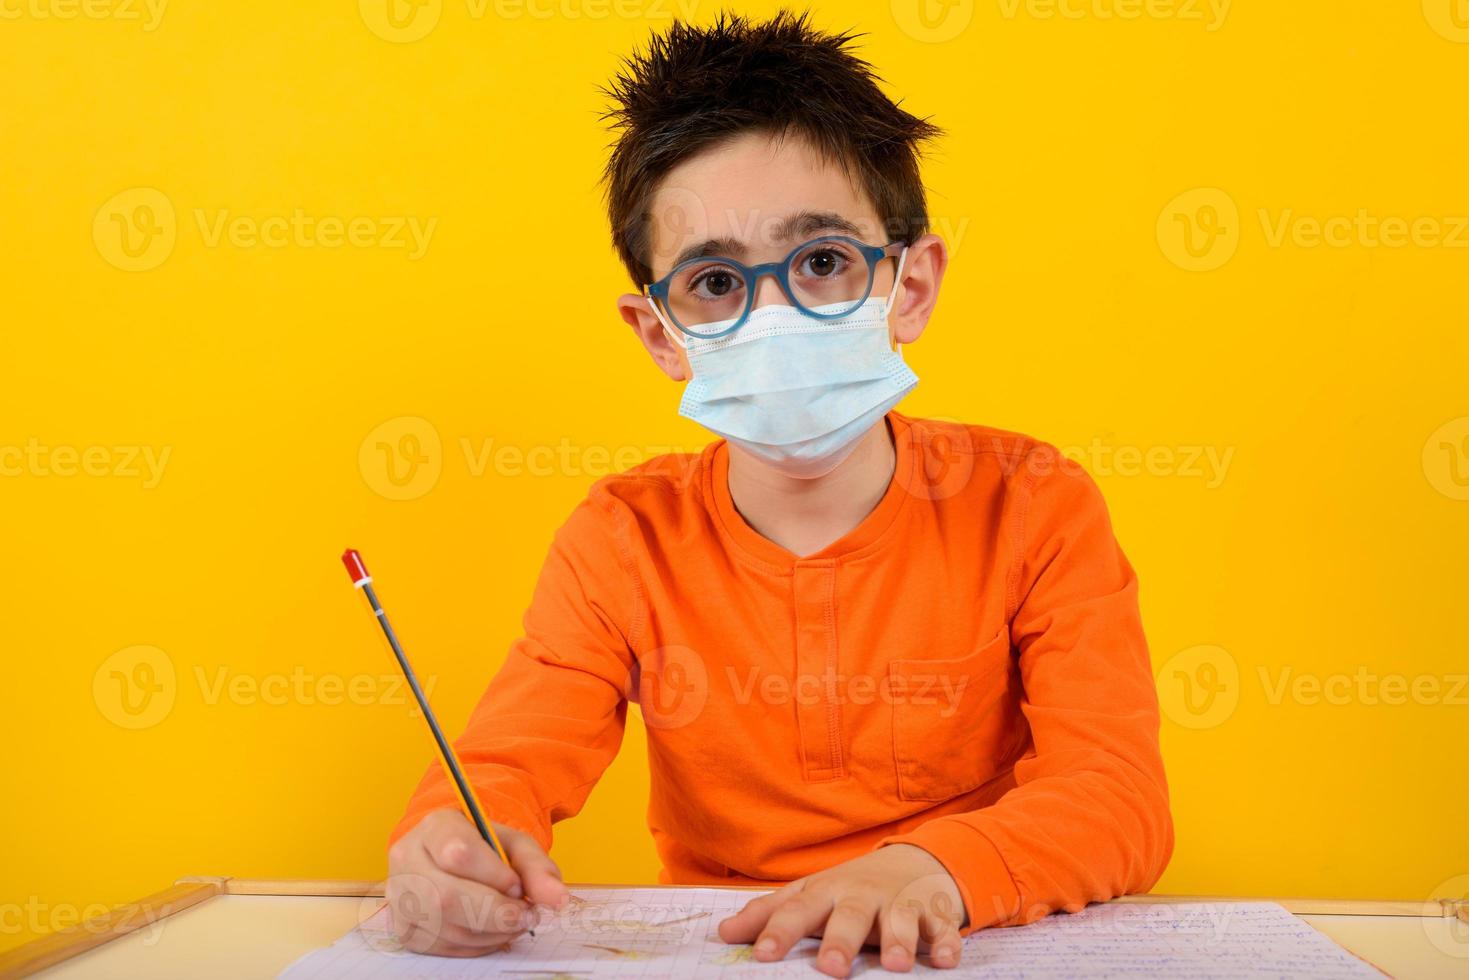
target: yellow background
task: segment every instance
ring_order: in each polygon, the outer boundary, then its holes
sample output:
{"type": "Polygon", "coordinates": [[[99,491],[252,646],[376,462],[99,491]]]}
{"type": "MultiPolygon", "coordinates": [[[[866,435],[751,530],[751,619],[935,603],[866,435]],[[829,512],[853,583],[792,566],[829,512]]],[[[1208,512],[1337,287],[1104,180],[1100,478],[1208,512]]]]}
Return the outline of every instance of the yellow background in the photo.
{"type": "MultiPolygon", "coordinates": [[[[4,646],[0,946],[190,874],[371,878],[384,874],[384,838],[429,757],[426,737],[391,683],[392,660],[336,556],[359,546],[447,726],[457,731],[513,637],[550,535],[595,477],[619,462],[705,441],[611,306],[626,284],[609,246],[596,182],[606,146],[597,91],[621,54],[680,9],[706,21],[717,7],[699,0],[442,0],[395,29],[375,1],[170,4],[155,23],[138,3],[7,0],[1,7],[0,205],[0,447],[39,452],[0,476],[4,646]],[[280,245],[248,244],[249,223],[297,213],[315,220],[368,218],[355,245],[290,234],[280,245]],[[391,217],[437,222],[422,256],[380,242],[391,217]],[[158,197],[152,250],[126,255],[114,214],[149,227],[158,197]],[[379,445],[414,450],[421,469],[397,487],[379,445]],[[128,714],[119,677],[155,686],[150,717],[128,714]],[[156,482],[126,449],[170,454],[156,482]],[[92,453],[92,472],[67,476],[67,450],[92,453]],[[215,238],[221,216],[243,232],[215,238]]],[[[1469,475],[1469,243],[1463,84],[1469,64],[1469,13],[1440,3],[1237,2],[1225,12],[1190,0],[856,2],[815,6],[820,24],[868,32],[862,48],[909,107],[950,130],[925,167],[933,214],[954,255],[936,320],[908,356],[923,381],[903,409],[1022,430],[1077,452],[1098,477],[1140,582],[1158,680],[1179,844],[1159,891],[1420,899],[1469,871],[1461,740],[1469,718],[1464,631],[1469,475]],[[1404,700],[1366,680],[1332,702],[1279,683],[1365,674],[1419,684],[1404,700]],[[1414,243],[1383,242],[1357,215],[1420,223],[1414,243]],[[1335,219],[1336,244],[1312,244],[1310,220],[1335,219]]],[[[559,828],[555,854],[572,880],[648,880],[657,867],[645,827],[645,743],[637,723],[582,817],[559,828]]]]}

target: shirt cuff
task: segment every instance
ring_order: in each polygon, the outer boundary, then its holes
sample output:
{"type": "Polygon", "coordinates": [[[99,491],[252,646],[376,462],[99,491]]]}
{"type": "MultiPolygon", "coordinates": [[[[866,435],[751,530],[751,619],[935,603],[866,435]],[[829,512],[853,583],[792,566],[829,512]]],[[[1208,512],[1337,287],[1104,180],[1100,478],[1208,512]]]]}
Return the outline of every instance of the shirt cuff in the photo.
{"type": "Polygon", "coordinates": [[[967,915],[967,923],[959,933],[964,936],[984,927],[1005,924],[1017,918],[1020,910],[1020,895],[1009,869],[997,848],[979,831],[958,820],[937,818],[908,833],[882,838],[877,846],[902,843],[920,847],[939,861],[957,884],[967,915]]]}
{"type": "MultiPolygon", "coordinates": [[[[475,793],[487,821],[514,828],[531,835],[548,854],[552,841],[551,825],[539,808],[519,798],[493,787],[475,786],[475,793]]],[[[463,810],[455,791],[446,778],[441,778],[436,785],[422,790],[412,799],[406,812],[390,833],[388,840],[389,847],[415,826],[430,812],[441,809],[463,810]]]]}

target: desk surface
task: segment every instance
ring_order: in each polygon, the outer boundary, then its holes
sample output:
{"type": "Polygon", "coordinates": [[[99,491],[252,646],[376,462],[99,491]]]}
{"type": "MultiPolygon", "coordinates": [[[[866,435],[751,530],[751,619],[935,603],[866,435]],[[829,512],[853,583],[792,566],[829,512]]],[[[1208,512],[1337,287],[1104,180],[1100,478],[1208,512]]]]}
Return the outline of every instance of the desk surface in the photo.
{"type": "MultiPolygon", "coordinates": [[[[115,980],[165,980],[205,976],[272,977],[300,956],[335,941],[382,901],[375,898],[224,894],[157,921],[35,975],[53,980],[106,977],[115,980]]],[[[1305,915],[1300,917],[1353,952],[1398,978],[1469,978],[1469,947],[1460,934],[1465,925],[1452,919],[1385,915],[1305,915]]]]}

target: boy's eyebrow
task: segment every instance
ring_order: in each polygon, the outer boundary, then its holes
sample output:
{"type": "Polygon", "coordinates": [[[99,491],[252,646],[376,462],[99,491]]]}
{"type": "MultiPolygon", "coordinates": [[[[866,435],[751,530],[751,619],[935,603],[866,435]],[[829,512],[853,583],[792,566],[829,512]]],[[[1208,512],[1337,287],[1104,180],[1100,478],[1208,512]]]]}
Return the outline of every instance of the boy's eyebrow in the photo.
{"type": "Polygon", "coordinates": [[[673,263],[674,268],[693,258],[721,257],[740,258],[745,254],[746,246],[739,240],[732,238],[717,238],[708,240],[685,249],[676,256],[673,263]]]}
{"type": "MultiPolygon", "coordinates": [[[[839,233],[858,238],[860,230],[855,223],[832,211],[799,211],[785,218],[774,227],[772,234],[774,240],[782,242],[807,239],[821,233],[839,233]]],[[[674,267],[691,259],[713,257],[742,258],[746,253],[746,244],[736,239],[727,237],[706,240],[681,251],[672,263],[674,267]]]]}
{"type": "Polygon", "coordinates": [[[855,223],[834,212],[828,211],[800,211],[788,217],[775,227],[774,236],[779,241],[803,240],[819,233],[839,233],[858,238],[860,230],[855,223]]]}

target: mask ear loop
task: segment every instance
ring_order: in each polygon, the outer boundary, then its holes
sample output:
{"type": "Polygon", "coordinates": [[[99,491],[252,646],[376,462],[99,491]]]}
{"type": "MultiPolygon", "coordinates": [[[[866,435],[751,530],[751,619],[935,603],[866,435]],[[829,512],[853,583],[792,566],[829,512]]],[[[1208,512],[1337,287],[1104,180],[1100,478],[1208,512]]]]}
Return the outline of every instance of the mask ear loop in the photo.
{"type": "Polygon", "coordinates": [[[687,350],[687,345],[678,332],[667,320],[654,299],[647,294],[645,289],[644,297],[653,313],[660,323],[668,339],[681,349],[687,350]]]}
{"type": "MultiPolygon", "coordinates": [[[[894,283],[885,303],[885,317],[890,316],[901,280],[901,274],[909,246],[905,245],[900,253],[895,273],[894,283]]],[[[891,351],[897,352],[900,346],[891,325],[889,323],[891,351]]]]}

